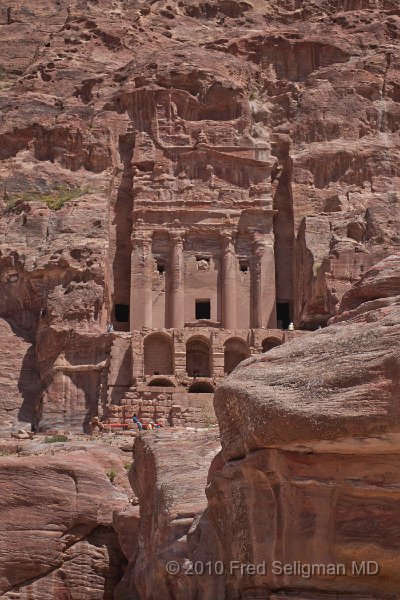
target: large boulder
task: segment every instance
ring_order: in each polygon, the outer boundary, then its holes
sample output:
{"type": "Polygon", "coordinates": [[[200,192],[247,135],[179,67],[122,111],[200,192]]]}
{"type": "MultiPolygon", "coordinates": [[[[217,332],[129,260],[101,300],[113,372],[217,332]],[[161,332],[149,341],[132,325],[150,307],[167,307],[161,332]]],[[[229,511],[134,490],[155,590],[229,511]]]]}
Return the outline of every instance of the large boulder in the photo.
{"type": "MultiPolygon", "coordinates": [[[[188,600],[196,590],[195,577],[189,574],[189,557],[199,561],[200,551],[196,539],[189,544],[187,537],[206,507],[205,490],[209,466],[220,447],[217,431],[197,431],[191,430],[187,432],[161,432],[136,438],[134,450],[134,464],[130,474],[131,483],[140,503],[140,519],[138,543],[139,551],[134,563],[130,564],[131,576],[130,589],[132,598],[143,600],[188,600]]],[[[212,552],[212,542],[209,538],[206,556],[212,552]]]]}
{"type": "MultiPolygon", "coordinates": [[[[122,479],[127,476],[120,458],[113,452],[97,449],[60,454],[60,448],[56,456],[50,455],[57,450],[51,448],[45,456],[3,456],[0,460],[0,512],[0,596],[8,600],[51,600],[55,598],[79,598],[83,600],[112,600],[114,591],[122,578],[127,561],[119,540],[119,529],[114,525],[129,508],[128,490],[122,479]],[[120,480],[123,484],[116,487],[115,483],[120,480]]],[[[136,532],[132,526],[132,536],[136,532]]]]}
{"type": "Polygon", "coordinates": [[[251,574],[235,569],[228,574],[223,591],[216,598],[275,598],[274,591],[298,598],[394,598],[399,585],[400,554],[398,544],[399,525],[400,443],[399,403],[400,355],[400,257],[392,256],[370,271],[343,300],[344,307],[351,300],[355,309],[339,322],[240,364],[215,395],[215,407],[221,430],[223,466],[211,475],[208,490],[209,505],[205,515],[207,529],[211,522],[219,540],[220,558],[227,566],[232,561],[266,566],[265,573],[251,574]],[[376,561],[378,571],[372,575],[357,573],[360,561],[376,561]],[[323,565],[308,573],[307,565],[323,565]]]}

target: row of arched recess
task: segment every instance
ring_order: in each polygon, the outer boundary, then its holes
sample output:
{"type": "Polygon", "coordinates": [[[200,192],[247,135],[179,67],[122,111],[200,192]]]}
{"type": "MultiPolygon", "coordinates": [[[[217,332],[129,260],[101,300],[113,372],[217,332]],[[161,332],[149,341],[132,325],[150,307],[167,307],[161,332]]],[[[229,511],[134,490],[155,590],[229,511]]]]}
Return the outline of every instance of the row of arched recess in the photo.
{"type": "MultiPolygon", "coordinates": [[[[144,342],[144,369],[145,375],[170,375],[174,373],[173,354],[173,344],[171,338],[160,333],[155,333],[148,336],[144,342]]],[[[213,374],[212,353],[212,348],[208,340],[197,335],[186,342],[186,371],[189,377],[211,378],[213,374]]],[[[239,363],[250,356],[250,351],[246,342],[239,338],[229,338],[224,345],[224,371],[227,375],[234,370],[239,363]]],[[[266,352],[276,346],[280,345],[281,341],[275,338],[266,338],[262,344],[262,351],[266,352]]]]}

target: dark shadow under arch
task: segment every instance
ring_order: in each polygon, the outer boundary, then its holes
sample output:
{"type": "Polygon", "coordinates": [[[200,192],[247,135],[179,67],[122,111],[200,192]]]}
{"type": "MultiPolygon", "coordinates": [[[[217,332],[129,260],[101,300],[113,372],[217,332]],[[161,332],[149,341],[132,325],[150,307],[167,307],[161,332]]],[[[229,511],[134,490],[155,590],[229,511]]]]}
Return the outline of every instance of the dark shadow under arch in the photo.
{"type": "Polygon", "coordinates": [[[162,334],[157,333],[148,335],[144,341],[144,365],[145,375],[164,375],[173,374],[173,352],[171,339],[162,334]]]}
{"type": "Polygon", "coordinates": [[[174,383],[173,383],[169,380],[165,378],[157,378],[150,381],[148,385],[150,387],[175,387],[174,383]]]}
{"type": "Polygon", "coordinates": [[[191,393],[214,393],[214,389],[212,384],[207,382],[195,382],[189,387],[188,392],[191,393]]]}
{"type": "Polygon", "coordinates": [[[231,338],[225,341],[224,348],[224,370],[225,374],[229,374],[244,360],[249,357],[249,350],[248,346],[245,341],[239,338],[231,338]]]}
{"type": "Polygon", "coordinates": [[[211,349],[208,342],[204,339],[196,337],[187,341],[186,348],[186,370],[190,378],[191,377],[211,377],[212,369],[211,349]]]}
{"type": "Polygon", "coordinates": [[[282,341],[277,339],[278,338],[265,338],[262,343],[262,351],[263,353],[267,352],[273,348],[280,346],[283,342],[282,341]]]}

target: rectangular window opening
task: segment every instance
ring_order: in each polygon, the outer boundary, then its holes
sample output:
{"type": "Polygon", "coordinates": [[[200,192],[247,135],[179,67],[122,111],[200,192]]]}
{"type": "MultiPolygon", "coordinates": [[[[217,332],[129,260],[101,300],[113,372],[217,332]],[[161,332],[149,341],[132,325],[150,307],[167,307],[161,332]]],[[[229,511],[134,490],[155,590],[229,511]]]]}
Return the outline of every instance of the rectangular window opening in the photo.
{"type": "Polygon", "coordinates": [[[114,309],[115,319],[118,322],[125,323],[129,322],[129,317],[130,309],[129,305],[120,304],[116,304],[114,309]]]}
{"type": "Polygon", "coordinates": [[[211,307],[210,300],[196,300],[195,307],[195,318],[198,319],[210,319],[211,317],[211,307]]]}
{"type": "Polygon", "coordinates": [[[160,275],[164,275],[165,273],[165,264],[158,262],[157,263],[157,271],[160,275]]]}
{"type": "Polygon", "coordinates": [[[249,265],[247,261],[245,260],[240,260],[239,263],[239,267],[241,272],[244,273],[248,273],[249,269],[249,265]]]}

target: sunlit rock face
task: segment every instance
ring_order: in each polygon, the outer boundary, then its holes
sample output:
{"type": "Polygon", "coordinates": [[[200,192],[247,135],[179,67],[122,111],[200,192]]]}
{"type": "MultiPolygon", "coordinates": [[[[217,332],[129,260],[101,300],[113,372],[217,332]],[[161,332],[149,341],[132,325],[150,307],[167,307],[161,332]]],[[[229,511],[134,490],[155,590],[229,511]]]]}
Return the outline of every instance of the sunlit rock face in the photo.
{"type": "MultiPolygon", "coordinates": [[[[188,543],[188,536],[192,530],[196,530],[197,523],[206,506],[207,501],[204,493],[209,466],[220,448],[217,431],[177,432],[171,434],[164,432],[158,433],[156,437],[150,436],[136,440],[134,450],[134,465],[129,477],[140,504],[140,523],[137,540],[138,551],[128,568],[126,578],[129,582],[131,597],[146,600],[185,600],[197,596],[197,583],[195,577],[185,574],[184,564],[189,564],[189,560],[203,560],[196,554],[199,549],[198,544],[188,543]],[[178,572],[169,572],[168,564],[178,564],[178,572]]],[[[212,552],[212,542],[207,552],[212,552]]]]}
{"type": "MultiPolygon", "coordinates": [[[[397,545],[400,436],[398,414],[400,363],[400,256],[391,256],[374,267],[343,297],[342,306],[346,309],[331,326],[269,352],[265,357],[250,359],[239,366],[216,393],[215,407],[220,427],[223,465],[211,474],[207,490],[208,508],[204,516],[206,531],[211,528],[217,539],[218,558],[227,564],[234,560],[244,564],[259,565],[266,561],[266,573],[242,573],[235,568],[215,597],[242,598],[275,597],[272,590],[285,592],[288,598],[341,597],[394,598],[398,585],[399,554],[397,545]],[[362,560],[378,563],[379,571],[372,576],[357,571],[362,560]],[[314,564],[326,565],[315,572],[307,570],[314,564]]],[[[215,576],[209,580],[210,590],[221,584],[215,576]]],[[[370,571],[378,568],[371,564],[370,571]]]]}
{"type": "Polygon", "coordinates": [[[135,527],[138,517],[129,501],[132,494],[118,449],[110,448],[102,449],[89,444],[48,444],[28,442],[28,446],[19,447],[20,456],[16,454],[16,448],[3,446],[0,459],[1,506],[0,543],[0,593],[3,598],[14,600],[64,598],[75,594],[80,598],[90,600],[112,599],[116,590],[122,594],[125,587],[121,581],[131,552],[125,533],[130,532],[131,545],[136,543],[135,527]]]}

